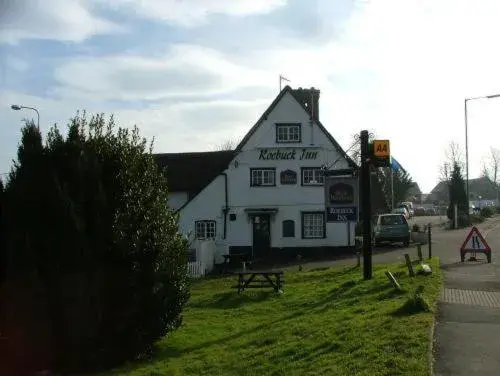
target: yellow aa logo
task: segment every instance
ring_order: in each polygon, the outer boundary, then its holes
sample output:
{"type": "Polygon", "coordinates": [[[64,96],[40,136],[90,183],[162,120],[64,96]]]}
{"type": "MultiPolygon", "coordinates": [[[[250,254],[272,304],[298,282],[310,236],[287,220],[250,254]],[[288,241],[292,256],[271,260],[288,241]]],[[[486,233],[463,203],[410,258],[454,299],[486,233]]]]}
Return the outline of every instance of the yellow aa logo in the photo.
{"type": "Polygon", "coordinates": [[[389,140],[374,140],[373,143],[374,156],[377,157],[389,157],[390,155],[390,147],[389,140]]]}

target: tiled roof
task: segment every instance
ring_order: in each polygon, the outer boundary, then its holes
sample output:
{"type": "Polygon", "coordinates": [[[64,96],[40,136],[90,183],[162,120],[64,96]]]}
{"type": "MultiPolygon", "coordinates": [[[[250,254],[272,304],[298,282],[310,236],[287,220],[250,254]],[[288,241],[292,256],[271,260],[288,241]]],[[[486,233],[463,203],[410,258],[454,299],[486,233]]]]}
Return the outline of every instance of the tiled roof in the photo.
{"type": "Polygon", "coordinates": [[[177,153],[153,154],[160,168],[165,171],[170,192],[188,192],[190,197],[193,197],[209,184],[215,177],[225,170],[235,155],[234,151],[213,151],[209,152],[177,153]]]}

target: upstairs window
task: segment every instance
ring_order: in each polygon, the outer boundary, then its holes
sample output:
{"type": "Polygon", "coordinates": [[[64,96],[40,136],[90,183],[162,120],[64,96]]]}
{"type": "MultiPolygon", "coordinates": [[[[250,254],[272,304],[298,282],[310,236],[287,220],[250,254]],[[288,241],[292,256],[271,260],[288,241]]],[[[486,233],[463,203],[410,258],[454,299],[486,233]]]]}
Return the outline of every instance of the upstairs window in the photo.
{"type": "Polygon", "coordinates": [[[199,239],[214,239],[216,235],[216,222],[213,220],[200,220],[202,221],[197,221],[195,222],[195,226],[196,238],[199,239]]]}
{"type": "Polygon", "coordinates": [[[275,175],[276,177],[276,172],[275,168],[250,168],[250,186],[254,187],[261,186],[275,186],[276,184],[275,175]]]}
{"type": "Polygon", "coordinates": [[[306,168],[302,168],[302,185],[307,186],[325,185],[324,184],[324,172],[322,168],[316,167],[304,167],[306,168]]]}
{"type": "Polygon", "coordinates": [[[276,143],[301,143],[301,123],[293,123],[291,124],[276,124],[276,143]]]}

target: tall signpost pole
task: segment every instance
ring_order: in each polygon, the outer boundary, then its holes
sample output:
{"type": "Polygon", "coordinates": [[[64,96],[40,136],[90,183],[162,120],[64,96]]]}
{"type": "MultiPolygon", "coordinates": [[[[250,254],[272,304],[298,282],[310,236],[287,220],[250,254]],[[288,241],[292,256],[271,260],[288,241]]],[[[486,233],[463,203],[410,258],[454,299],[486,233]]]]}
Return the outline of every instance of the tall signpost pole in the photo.
{"type": "Polygon", "coordinates": [[[370,167],[369,136],[367,129],[360,132],[361,165],[361,177],[360,175],[361,183],[361,206],[363,226],[363,271],[364,279],[368,280],[372,278],[372,250],[371,227],[371,184],[370,167]]]}

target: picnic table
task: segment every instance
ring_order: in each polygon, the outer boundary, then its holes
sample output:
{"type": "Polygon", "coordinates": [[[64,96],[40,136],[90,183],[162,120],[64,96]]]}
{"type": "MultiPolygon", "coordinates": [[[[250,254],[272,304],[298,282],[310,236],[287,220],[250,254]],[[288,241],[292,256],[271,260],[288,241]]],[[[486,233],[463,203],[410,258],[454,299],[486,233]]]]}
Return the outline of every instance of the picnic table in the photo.
{"type": "Polygon", "coordinates": [[[237,272],[238,276],[238,284],[232,287],[238,289],[238,294],[239,294],[248,288],[261,288],[272,287],[276,293],[282,292],[283,283],[285,282],[281,277],[285,274],[280,269],[275,271],[243,271],[237,272]],[[263,278],[256,278],[261,277],[263,278]]]}

